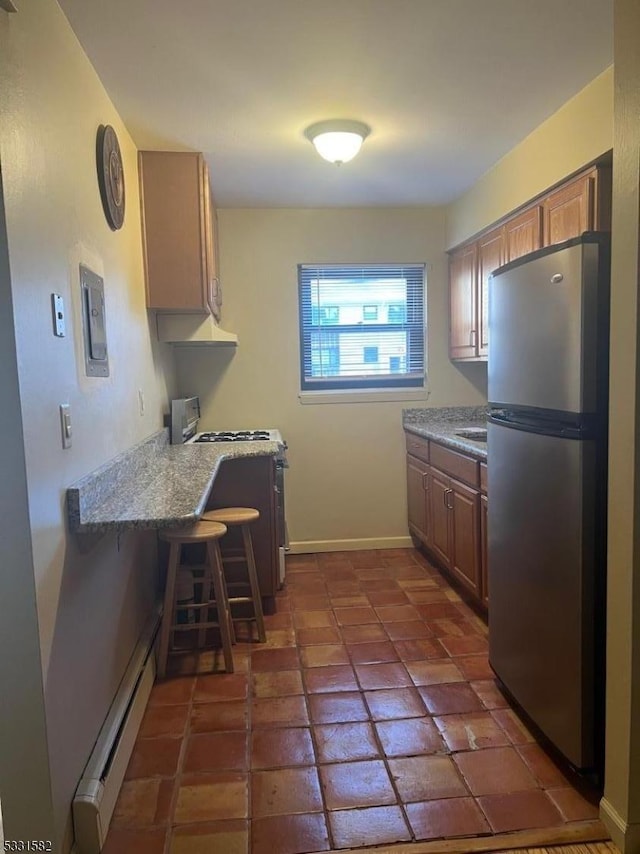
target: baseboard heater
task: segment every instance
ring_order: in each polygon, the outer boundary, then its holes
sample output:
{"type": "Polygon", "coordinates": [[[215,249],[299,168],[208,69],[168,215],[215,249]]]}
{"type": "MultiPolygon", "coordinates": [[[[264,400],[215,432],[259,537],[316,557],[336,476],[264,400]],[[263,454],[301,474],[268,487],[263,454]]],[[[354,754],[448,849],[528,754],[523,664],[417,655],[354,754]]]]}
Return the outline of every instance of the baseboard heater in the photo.
{"type": "Polygon", "coordinates": [[[155,677],[155,665],[154,644],[160,621],[160,606],[148,621],[136,647],[76,791],[73,803],[73,819],[77,854],[99,854],[104,844],[118,795],[153,684],[155,677]]]}

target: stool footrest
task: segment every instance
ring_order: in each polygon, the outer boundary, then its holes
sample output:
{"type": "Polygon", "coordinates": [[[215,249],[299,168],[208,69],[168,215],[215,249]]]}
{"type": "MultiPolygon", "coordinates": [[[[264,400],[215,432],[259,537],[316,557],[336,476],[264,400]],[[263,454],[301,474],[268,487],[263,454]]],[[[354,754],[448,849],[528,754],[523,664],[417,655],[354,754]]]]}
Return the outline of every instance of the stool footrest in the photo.
{"type": "Polygon", "coordinates": [[[220,628],[220,624],[216,621],[208,621],[210,622],[198,623],[174,624],[171,625],[171,631],[190,631],[211,628],[220,628]]]}

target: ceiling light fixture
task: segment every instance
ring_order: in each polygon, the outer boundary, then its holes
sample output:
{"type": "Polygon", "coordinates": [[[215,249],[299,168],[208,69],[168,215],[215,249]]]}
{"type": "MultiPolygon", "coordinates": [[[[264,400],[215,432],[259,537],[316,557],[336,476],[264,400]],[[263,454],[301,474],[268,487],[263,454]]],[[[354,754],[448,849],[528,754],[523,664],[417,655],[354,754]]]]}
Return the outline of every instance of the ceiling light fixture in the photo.
{"type": "Polygon", "coordinates": [[[349,120],[329,120],[316,123],[308,127],[304,132],[305,136],[314,146],[322,158],[339,166],[353,159],[359,151],[363,141],[370,134],[370,128],[362,122],[349,120]]]}

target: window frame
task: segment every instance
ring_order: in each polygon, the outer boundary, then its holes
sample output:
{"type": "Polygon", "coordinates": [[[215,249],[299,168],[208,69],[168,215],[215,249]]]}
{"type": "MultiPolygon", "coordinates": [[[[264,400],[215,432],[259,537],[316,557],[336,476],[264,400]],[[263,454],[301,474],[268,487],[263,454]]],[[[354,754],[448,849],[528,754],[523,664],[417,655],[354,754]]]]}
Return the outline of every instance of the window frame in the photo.
{"type": "MultiPolygon", "coordinates": [[[[364,390],[386,392],[409,390],[416,392],[426,387],[426,266],[425,262],[396,264],[386,262],[379,264],[298,264],[299,353],[300,363],[300,394],[364,390]],[[329,276],[332,272],[337,279],[346,277],[350,271],[364,273],[363,277],[380,278],[381,272],[389,272],[389,279],[397,278],[406,270],[410,271],[406,275],[407,286],[406,302],[403,322],[385,323],[371,321],[349,324],[324,324],[335,333],[373,336],[377,333],[404,332],[407,337],[408,350],[413,347],[411,359],[408,352],[406,358],[410,361],[416,361],[420,367],[409,373],[395,373],[349,376],[313,377],[305,373],[305,364],[311,369],[312,334],[323,329],[323,323],[312,324],[311,284],[312,272],[329,276]],[[309,321],[305,326],[305,307],[309,321]]],[[[363,306],[373,304],[368,297],[363,306]]],[[[322,307],[318,306],[318,320],[322,307]]]]}

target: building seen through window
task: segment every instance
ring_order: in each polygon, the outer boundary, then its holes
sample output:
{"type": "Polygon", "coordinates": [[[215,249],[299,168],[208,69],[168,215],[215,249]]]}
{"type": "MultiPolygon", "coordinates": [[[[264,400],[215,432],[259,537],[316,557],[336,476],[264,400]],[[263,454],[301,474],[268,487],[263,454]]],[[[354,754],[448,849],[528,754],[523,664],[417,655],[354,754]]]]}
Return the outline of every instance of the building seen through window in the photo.
{"type": "Polygon", "coordinates": [[[323,266],[299,265],[302,389],[418,386],[424,383],[424,265],[379,265],[375,267],[323,266]]]}

